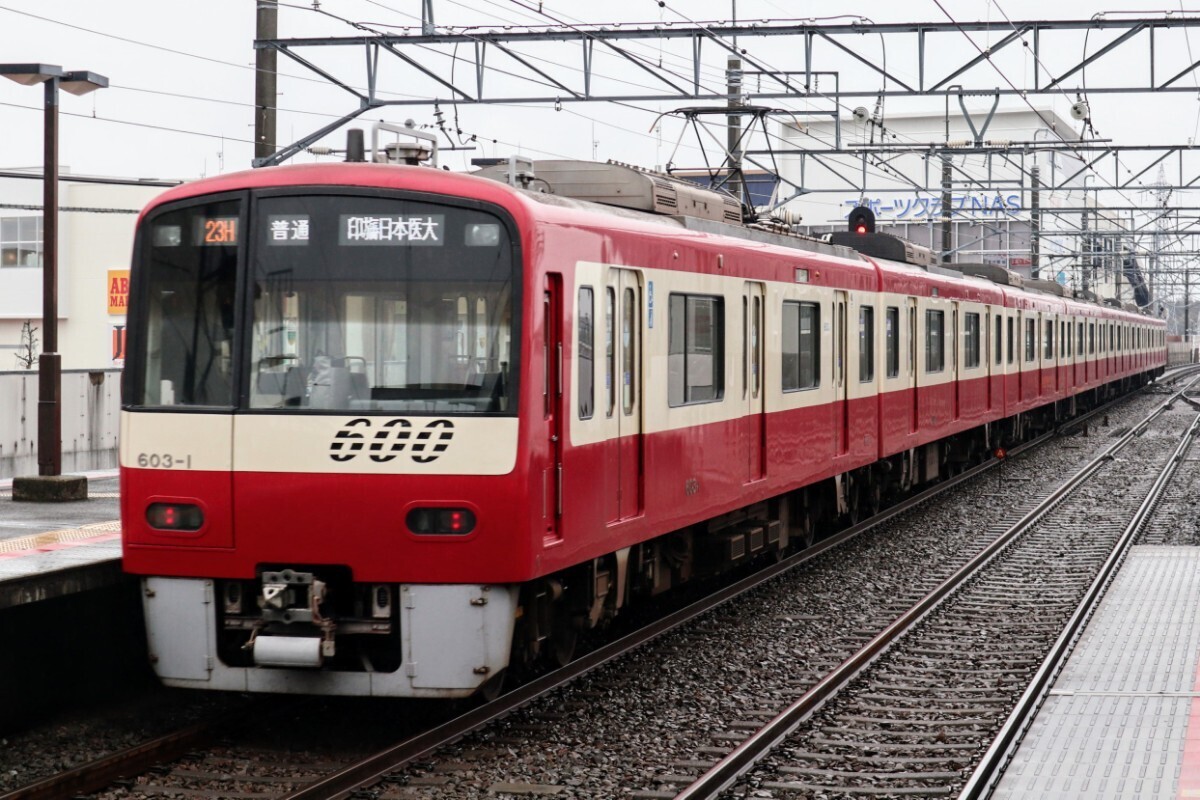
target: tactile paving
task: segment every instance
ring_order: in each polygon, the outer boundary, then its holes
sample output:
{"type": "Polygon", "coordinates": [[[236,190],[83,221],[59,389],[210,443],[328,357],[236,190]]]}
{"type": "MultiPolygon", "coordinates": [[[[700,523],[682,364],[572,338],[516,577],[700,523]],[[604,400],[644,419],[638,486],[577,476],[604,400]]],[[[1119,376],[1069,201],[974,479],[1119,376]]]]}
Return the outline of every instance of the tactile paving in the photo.
{"type": "Polygon", "coordinates": [[[119,533],[121,529],[119,520],[86,525],[79,528],[44,532],[29,536],[0,540],[0,553],[11,553],[41,548],[46,546],[95,540],[101,537],[105,540],[112,538],[111,533],[119,533]]]}
{"type": "Polygon", "coordinates": [[[1140,798],[1144,800],[1181,797],[1179,779],[1185,765],[1185,747],[1194,702],[1200,708],[1200,693],[1196,691],[1200,621],[1200,547],[1140,546],[1133,548],[1036,717],[992,798],[1089,798],[1140,798]]]}

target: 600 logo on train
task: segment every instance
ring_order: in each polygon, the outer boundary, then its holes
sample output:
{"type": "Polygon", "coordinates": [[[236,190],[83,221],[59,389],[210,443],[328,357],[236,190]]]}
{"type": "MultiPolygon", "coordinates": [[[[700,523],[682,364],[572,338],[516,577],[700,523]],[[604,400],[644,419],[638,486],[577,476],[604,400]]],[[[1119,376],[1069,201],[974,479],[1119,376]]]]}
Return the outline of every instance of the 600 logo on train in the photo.
{"type": "MultiPolygon", "coordinates": [[[[436,419],[429,422],[413,437],[413,426],[407,419],[398,418],[387,421],[375,432],[369,443],[369,456],[372,461],[383,463],[391,461],[411,444],[411,456],[414,461],[424,464],[431,463],[447,450],[454,435],[454,424],[448,419],[436,419]]],[[[343,429],[338,431],[330,445],[330,459],[339,462],[347,462],[355,458],[367,445],[365,434],[372,426],[371,419],[357,418],[347,422],[343,429]]]]}

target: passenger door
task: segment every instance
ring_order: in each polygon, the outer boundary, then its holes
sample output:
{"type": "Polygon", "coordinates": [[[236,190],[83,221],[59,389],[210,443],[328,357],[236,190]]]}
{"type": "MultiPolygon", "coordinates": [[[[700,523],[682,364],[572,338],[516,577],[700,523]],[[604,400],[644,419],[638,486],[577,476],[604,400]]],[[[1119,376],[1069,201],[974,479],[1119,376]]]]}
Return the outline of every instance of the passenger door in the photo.
{"type": "Polygon", "coordinates": [[[919,429],[918,398],[918,321],[917,302],[916,298],[907,298],[907,361],[910,395],[910,432],[915,432],[919,429]]]}
{"type": "Polygon", "coordinates": [[[746,410],[739,438],[744,442],[745,484],[759,480],[765,476],[765,430],[764,351],[765,293],[763,284],[747,281],[744,285],[743,304],[744,319],[743,334],[743,392],[746,410]]]}
{"type": "Polygon", "coordinates": [[[548,274],[545,281],[543,303],[544,332],[543,337],[544,378],[543,385],[544,413],[544,434],[548,443],[548,458],[543,468],[543,503],[544,537],[547,542],[558,541],[561,537],[560,521],[563,511],[563,468],[562,463],[563,441],[563,392],[564,374],[562,326],[563,314],[561,290],[562,285],[561,274],[548,274]]]}
{"type": "Polygon", "coordinates": [[[843,291],[835,291],[834,309],[834,378],[835,400],[833,406],[835,437],[835,455],[844,455],[848,449],[848,438],[849,412],[847,370],[848,348],[848,306],[847,293],[843,291]]]}
{"type": "Polygon", "coordinates": [[[950,363],[949,368],[952,391],[951,395],[952,399],[951,418],[957,420],[960,416],[960,397],[959,364],[960,359],[959,354],[961,337],[960,333],[962,324],[960,312],[960,305],[958,301],[954,301],[952,305],[951,321],[947,333],[947,343],[950,353],[950,363]]]}
{"type": "Polygon", "coordinates": [[[635,270],[611,269],[606,288],[606,309],[608,344],[611,354],[606,365],[610,419],[608,447],[610,458],[606,461],[613,466],[615,505],[610,505],[610,523],[641,515],[643,503],[642,359],[642,294],[641,275],[635,270]]]}

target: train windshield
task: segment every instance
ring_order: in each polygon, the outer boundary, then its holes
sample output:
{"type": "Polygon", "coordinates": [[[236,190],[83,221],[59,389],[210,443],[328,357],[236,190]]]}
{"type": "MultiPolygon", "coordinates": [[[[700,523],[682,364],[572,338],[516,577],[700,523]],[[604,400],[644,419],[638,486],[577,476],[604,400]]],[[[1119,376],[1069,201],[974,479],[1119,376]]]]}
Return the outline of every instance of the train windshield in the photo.
{"type": "Polygon", "coordinates": [[[141,267],[147,279],[141,323],[144,334],[141,352],[133,356],[140,363],[141,387],[133,395],[139,404],[151,406],[234,406],[233,353],[239,239],[241,230],[240,201],[231,200],[173,210],[157,216],[146,233],[141,267]]]}
{"type": "Polygon", "coordinates": [[[151,218],[142,233],[137,349],[132,355],[130,400],[137,405],[156,407],[239,407],[321,412],[424,414],[515,414],[518,281],[509,226],[498,216],[481,209],[378,195],[264,195],[169,208],[151,218]]]}
{"type": "Polygon", "coordinates": [[[248,395],[251,407],[412,414],[515,413],[516,377],[512,355],[516,314],[512,247],[507,228],[498,217],[481,210],[382,196],[265,196],[256,204],[253,256],[248,395]]]}

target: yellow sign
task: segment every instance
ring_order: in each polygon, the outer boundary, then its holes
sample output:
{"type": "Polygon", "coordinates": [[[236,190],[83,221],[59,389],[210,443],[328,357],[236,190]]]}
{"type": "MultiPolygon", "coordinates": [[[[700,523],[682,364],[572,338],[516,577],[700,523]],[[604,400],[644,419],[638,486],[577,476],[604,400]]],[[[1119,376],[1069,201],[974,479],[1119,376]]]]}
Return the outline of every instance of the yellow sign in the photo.
{"type": "Polygon", "coordinates": [[[130,270],[107,270],[108,315],[127,315],[130,270]]]}

